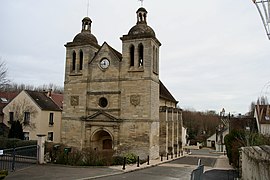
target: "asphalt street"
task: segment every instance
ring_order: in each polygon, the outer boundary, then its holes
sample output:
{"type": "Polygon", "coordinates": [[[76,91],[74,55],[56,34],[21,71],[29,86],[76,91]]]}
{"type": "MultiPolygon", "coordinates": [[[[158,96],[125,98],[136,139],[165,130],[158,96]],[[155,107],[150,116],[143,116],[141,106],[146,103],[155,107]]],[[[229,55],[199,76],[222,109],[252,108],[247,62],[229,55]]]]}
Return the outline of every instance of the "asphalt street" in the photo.
{"type": "Polygon", "coordinates": [[[100,178],[98,179],[105,180],[117,180],[121,179],[138,180],[138,179],[143,180],[148,180],[152,179],[159,180],[177,180],[181,179],[186,180],[190,180],[190,176],[192,171],[196,168],[198,163],[198,159],[201,159],[202,164],[203,164],[209,168],[214,166],[215,162],[216,162],[216,158],[210,157],[198,157],[188,156],[170,162],[168,163],[162,164],[158,166],[128,173],[107,177],[100,178]]]}
{"type": "Polygon", "coordinates": [[[235,171],[231,170],[223,170],[214,168],[216,164],[218,158],[220,158],[220,154],[214,154],[209,152],[209,150],[201,149],[203,150],[192,151],[191,155],[188,155],[172,161],[157,165],[157,166],[137,170],[129,172],[123,172],[121,168],[119,169],[112,167],[77,167],[54,165],[36,165],[20,170],[10,173],[6,178],[6,180],[29,180],[27,179],[36,180],[53,180],[57,179],[70,180],[83,180],[90,179],[113,180],[119,180],[123,179],[134,180],[148,180],[152,179],[159,180],[180,180],[178,179],[186,180],[190,180],[191,172],[197,167],[199,158],[201,160],[201,164],[205,165],[204,169],[205,171],[203,178],[205,180],[216,180],[218,177],[218,180],[233,180],[233,177],[237,177],[235,171]]]}

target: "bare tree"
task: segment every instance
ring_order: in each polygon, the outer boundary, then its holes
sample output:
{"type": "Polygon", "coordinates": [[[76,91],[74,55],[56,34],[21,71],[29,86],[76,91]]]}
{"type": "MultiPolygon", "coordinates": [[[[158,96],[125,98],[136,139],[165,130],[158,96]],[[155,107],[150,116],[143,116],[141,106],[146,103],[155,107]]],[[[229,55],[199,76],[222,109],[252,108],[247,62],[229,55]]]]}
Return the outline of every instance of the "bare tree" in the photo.
{"type": "Polygon", "coordinates": [[[10,82],[11,81],[7,78],[7,74],[8,68],[7,70],[6,64],[5,62],[1,60],[1,57],[0,60],[0,89],[5,89],[10,82]]]}
{"type": "Polygon", "coordinates": [[[31,129],[35,129],[35,123],[30,119],[34,119],[36,116],[38,112],[34,106],[28,101],[25,99],[20,99],[22,100],[18,100],[11,105],[10,110],[10,111],[14,112],[14,121],[18,121],[19,122],[25,127],[30,127],[31,129]]]}
{"type": "Polygon", "coordinates": [[[28,90],[41,92],[48,91],[52,90],[51,91],[53,92],[63,94],[63,88],[62,86],[58,86],[54,84],[51,83],[47,85],[46,84],[38,86],[22,84],[12,83],[10,85],[5,88],[5,91],[19,92],[23,90],[28,90]]]}

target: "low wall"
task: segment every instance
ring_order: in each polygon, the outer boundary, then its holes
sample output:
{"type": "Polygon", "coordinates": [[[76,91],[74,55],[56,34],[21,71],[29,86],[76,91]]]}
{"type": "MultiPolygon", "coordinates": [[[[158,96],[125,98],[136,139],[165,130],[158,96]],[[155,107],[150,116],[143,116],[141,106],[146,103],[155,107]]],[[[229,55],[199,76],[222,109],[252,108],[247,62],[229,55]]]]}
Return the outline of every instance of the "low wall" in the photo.
{"type": "Polygon", "coordinates": [[[270,146],[269,146],[264,145],[264,146],[243,147],[241,149],[241,171],[242,179],[245,180],[269,180],[270,174],[270,146]]]}

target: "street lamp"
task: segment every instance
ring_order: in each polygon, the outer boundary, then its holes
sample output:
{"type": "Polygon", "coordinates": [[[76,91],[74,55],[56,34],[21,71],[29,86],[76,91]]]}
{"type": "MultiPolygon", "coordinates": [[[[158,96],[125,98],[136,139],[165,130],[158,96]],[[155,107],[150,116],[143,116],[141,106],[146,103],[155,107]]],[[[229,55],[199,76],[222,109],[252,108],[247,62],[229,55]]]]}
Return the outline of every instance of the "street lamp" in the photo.
{"type": "Polygon", "coordinates": [[[256,6],[261,18],[267,35],[269,40],[270,40],[270,0],[252,0],[256,6]]]}

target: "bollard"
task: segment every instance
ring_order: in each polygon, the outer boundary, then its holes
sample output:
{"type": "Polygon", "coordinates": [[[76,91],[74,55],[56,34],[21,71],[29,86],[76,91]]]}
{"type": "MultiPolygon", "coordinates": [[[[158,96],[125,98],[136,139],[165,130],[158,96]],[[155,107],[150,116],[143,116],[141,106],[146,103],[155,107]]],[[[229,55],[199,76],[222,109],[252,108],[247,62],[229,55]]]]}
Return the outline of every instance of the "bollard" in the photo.
{"type": "Polygon", "coordinates": [[[167,153],[167,161],[169,158],[169,153],[167,153]]]}
{"type": "Polygon", "coordinates": [[[121,169],[125,170],[126,161],[126,157],[124,157],[123,168],[121,169]]]}
{"type": "Polygon", "coordinates": [[[148,161],[147,164],[148,166],[150,163],[150,158],[148,154],[147,161],[148,161]]]}
{"type": "Polygon", "coordinates": [[[139,165],[140,163],[139,155],[137,158],[137,167],[141,166],[139,165]]]}
{"type": "Polygon", "coordinates": [[[177,151],[175,154],[175,158],[177,158],[177,151]]]}
{"type": "Polygon", "coordinates": [[[173,152],[171,152],[171,159],[173,159],[173,152]]]}
{"type": "Polygon", "coordinates": [[[161,161],[163,161],[163,154],[161,154],[161,161]]]}

